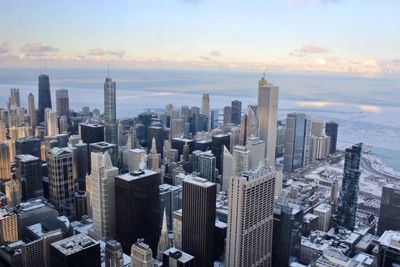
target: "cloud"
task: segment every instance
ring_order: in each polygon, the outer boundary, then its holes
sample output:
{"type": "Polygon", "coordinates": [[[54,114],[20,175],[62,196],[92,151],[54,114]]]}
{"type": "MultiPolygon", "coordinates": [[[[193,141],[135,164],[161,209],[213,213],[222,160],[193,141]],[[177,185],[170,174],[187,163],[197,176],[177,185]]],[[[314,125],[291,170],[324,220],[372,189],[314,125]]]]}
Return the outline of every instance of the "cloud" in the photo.
{"type": "Polygon", "coordinates": [[[103,49],[99,48],[93,48],[95,49],[91,49],[88,54],[89,56],[93,56],[98,57],[105,55],[106,53],[103,49]]]}
{"type": "Polygon", "coordinates": [[[214,57],[218,57],[222,56],[222,53],[219,51],[213,50],[215,51],[210,51],[209,55],[214,57]]]}
{"type": "Polygon", "coordinates": [[[211,59],[209,57],[205,56],[200,56],[199,59],[206,61],[210,61],[211,59]]]}
{"type": "Polygon", "coordinates": [[[9,48],[9,42],[3,42],[0,46],[0,55],[6,54],[7,53],[10,51],[9,48]]]}
{"type": "Polygon", "coordinates": [[[289,53],[290,56],[299,57],[304,57],[308,55],[313,55],[326,54],[330,52],[330,50],[327,46],[323,46],[312,44],[305,44],[300,47],[293,52],[289,53]]]}
{"type": "Polygon", "coordinates": [[[38,57],[45,56],[52,53],[56,52],[60,49],[47,45],[46,45],[39,43],[28,43],[21,47],[20,49],[21,55],[20,53],[20,58],[29,57],[38,57]]]}
{"type": "Polygon", "coordinates": [[[107,53],[108,55],[117,57],[121,59],[124,57],[125,53],[125,51],[121,49],[116,49],[118,50],[107,50],[107,53]]]}

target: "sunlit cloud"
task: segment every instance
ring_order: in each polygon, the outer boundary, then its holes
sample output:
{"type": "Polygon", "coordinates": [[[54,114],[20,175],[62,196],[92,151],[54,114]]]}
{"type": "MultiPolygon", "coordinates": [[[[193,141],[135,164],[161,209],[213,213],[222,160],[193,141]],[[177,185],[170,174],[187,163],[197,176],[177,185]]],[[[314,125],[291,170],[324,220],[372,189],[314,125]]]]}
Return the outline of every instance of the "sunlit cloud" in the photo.
{"type": "Polygon", "coordinates": [[[298,101],[300,102],[296,102],[296,105],[300,107],[320,108],[323,108],[331,106],[340,106],[344,104],[336,102],[322,101],[298,101]]]}
{"type": "Polygon", "coordinates": [[[116,98],[119,100],[132,100],[138,98],[138,96],[134,95],[136,96],[130,95],[126,96],[121,96],[116,98]]]}
{"type": "Polygon", "coordinates": [[[218,57],[222,56],[222,53],[219,51],[213,50],[215,51],[210,51],[209,55],[214,57],[218,57]]]}
{"type": "Polygon", "coordinates": [[[361,104],[362,105],[357,105],[357,106],[361,111],[368,112],[378,113],[381,112],[381,107],[373,105],[369,105],[361,104]]]}
{"type": "Polygon", "coordinates": [[[31,58],[35,58],[47,56],[52,53],[56,52],[60,49],[47,45],[46,45],[39,43],[29,43],[24,45],[24,46],[20,48],[20,58],[31,57],[31,58]]]}
{"type": "Polygon", "coordinates": [[[95,49],[91,49],[88,53],[89,56],[100,57],[106,54],[106,53],[103,49],[99,48],[93,48],[95,49]]]}
{"type": "Polygon", "coordinates": [[[125,51],[121,49],[118,49],[114,50],[107,50],[107,53],[108,55],[117,57],[121,59],[124,57],[125,53],[125,51]]]}
{"type": "Polygon", "coordinates": [[[317,45],[313,44],[306,44],[304,45],[303,45],[299,48],[289,54],[291,56],[300,57],[304,57],[308,55],[312,55],[325,54],[330,52],[330,48],[326,46],[317,45]]]}
{"type": "Polygon", "coordinates": [[[151,97],[156,96],[165,96],[174,95],[174,93],[170,92],[155,92],[157,93],[152,93],[147,96],[153,96],[151,97]]]}

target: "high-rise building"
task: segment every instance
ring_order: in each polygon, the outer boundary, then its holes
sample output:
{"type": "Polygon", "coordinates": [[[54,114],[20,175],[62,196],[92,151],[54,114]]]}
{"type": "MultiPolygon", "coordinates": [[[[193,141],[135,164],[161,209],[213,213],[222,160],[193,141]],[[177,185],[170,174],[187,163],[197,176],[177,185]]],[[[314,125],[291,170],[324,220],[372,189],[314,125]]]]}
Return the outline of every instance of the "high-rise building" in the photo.
{"type": "Polygon", "coordinates": [[[230,146],[230,136],[227,134],[218,134],[212,137],[212,154],[215,156],[216,160],[216,167],[220,172],[222,169],[222,162],[223,150],[223,146],[227,147],[229,150],[230,146]]]}
{"type": "Polygon", "coordinates": [[[160,232],[160,201],[159,194],[160,174],[150,170],[143,170],[119,175],[115,180],[115,188],[116,214],[116,238],[121,244],[125,253],[129,253],[131,244],[139,238],[144,238],[145,242],[149,245],[156,255],[157,250],[158,240],[160,232]]]}
{"type": "Polygon", "coordinates": [[[9,147],[8,145],[4,143],[0,143],[0,181],[5,181],[10,179],[11,177],[11,170],[9,154],[9,147]]]}
{"type": "Polygon", "coordinates": [[[22,200],[24,201],[28,200],[32,198],[40,197],[43,193],[42,184],[42,164],[40,159],[34,156],[27,154],[16,155],[15,165],[16,169],[16,178],[20,181],[22,189],[22,200]]]}
{"type": "Polygon", "coordinates": [[[173,212],[173,234],[174,232],[173,243],[175,248],[180,249],[182,248],[182,209],[180,209],[173,212]]]}
{"type": "Polygon", "coordinates": [[[156,171],[160,169],[161,156],[162,155],[158,153],[156,145],[156,141],[154,137],[152,140],[152,144],[149,155],[148,156],[148,168],[154,171],[156,171]]]}
{"type": "Polygon", "coordinates": [[[258,94],[258,109],[259,131],[259,135],[260,139],[264,141],[266,146],[265,151],[265,155],[267,164],[271,165],[275,165],[275,155],[277,136],[277,121],[278,105],[279,87],[273,85],[268,83],[267,82],[264,77],[258,83],[259,87],[258,94]]]}
{"type": "Polygon", "coordinates": [[[29,154],[36,157],[40,158],[41,156],[41,140],[38,138],[31,136],[30,137],[20,138],[16,139],[15,144],[15,153],[16,155],[25,154],[29,154]]]}
{"type": "Polygon", "coordinates": [[[160,261],[162,261],[164,251],[165,251],[170,247],[169,242],[168,232],[167,221],[166,209],[164,209],[163,216],[163,220],[161,232],[158,244],[157,255],[157,259],[160,261]]]}
{"type": "Polygon", "coordinates": [[[233,153],[232,151],[233,161],[233,171],[235,175],[239,175],[243,172],[249,170],[249,166],[250,152],[247,148],[246,146],[242,146],[238,145],[233,147],[233,153]]]}
{"type": "Polygon", "coordinates": [[[377,266],[388,267],[397,266],[400,261],[400,232],[398,231],[386,230],[381,236],[378,241],[378,259],[377,266]]]}
{"type": "Polygon", "coordinates": [[[210,125],[210,130],[214,129],[218,127],[219,119],[219,111],[217,109],[213,109],[212,111],[211,109],[210,125]]]}
{"type": "Polygon", "coordinates": [[[60,133],[59,132],[58,121],[58,116],[57,112],[49,108],[46,108],[45,111],[45,115],[46,135],[51,137],[55,136],[60,133]]]}
{"type": "Polygon", "coordinates": [[[35,128],[36,124],[36,116],[35,101],[34,96],[31,92],[28,96],[28,112],[30,120],[30,126],[33,128],[35,128]]]}
{"type": "Polygon", "coordinates": [[[183,194],[182,217],[182,248],[183,250],[196,258],[195,266],[207,267],[212,266],[214,261],[215,219],[216,193],[216,184],[208,181],[205,179],[195,177],[194,179],[188,179],[183,181],[183,194]]]}
{"type": "Polygon", "coordinates": [[[311,134],[311,119],[307,118],[305,120],[304,139],[304,144],[302,166],[304,167],[309,165],[310,163],[310,152],[311,134]]]}
{"type": "Polygon", "coordinates": [[[275,170],[264,167],[257,170],[245,173],[242,177],[235,177],[230,180],[229,192],[228,221],[228,227],[226,241],[225,265],[230,267],[249,266],[271,266],[272,255],[273,225],[273,213],[275,182],[275,170]]]}
{"type": "Polygon", "coordinates": [[[12,105],[19,107],[21,106],[20,103],[20,93],[18,88],[11,88],[10,91],[10,95],[8,105],[9,109],[12,105]]]}
{"type": "Polygon", "coordinates": [[[17,217],[17,215],[12,211],[7,208],[0,208],[0,230],[1,228],[0,235],[0,245],[7,243],[12,243],[17,241],[18,239],[17,217]]]}
{"type": "Polygon", "coordinates": [[[331,154],[336,153],[337,140],[338,134],[338,124],[335,122],[327,122],[325,126],[325,131],[326,135],[331,137],[330,148],[330,152],[331,154]]]}
{"type": "Polygon", "coordinates": [[[111,158],[108,152],[102,153],[97,153],[91,152],[91,174],[87,176],[86,183],[87,183],[88,193],[89,204],[93,220],[93,229],[88,233],[96,239],[107,240],[115,238],[115,186],[114,182],[115,178],[118,174],[118,168],[112,166],[111,158]]]}
{"type": "Polygon", "coordinates": [[[10,179],[7,181],[3,182],[4,189],[8,206],[10,207],[14,207],[20,203],[22,198],[20,181],[17,179],[10,179]]]}
{"type": "Polygon", "coordinates": [[[114,240],[109,240],[106,242],[105,251],[105,267],[124,267],[124,263],[122,247],[120,243],[118,241],[114,240]]]}
{"type": "Polygon", "coordinates": [[[38,117],[38,123],[42,123],[45,119],[44,114],[46,108],[52,108],[51,99],[50,87],[49,76],[45,74],[41,74],[38,79],[38,103],[39,101],[38,108],[38,114],[37,119],[38,117]]]}
{"type": "MultiPolygon", "coordinates": [[[[118,147],[117,145],[105,142],[97,142],[99,143],[94,143],[90,144],[90,146],[89,153],[94,152],[99,152],[104,153],[107,151],[110,155],[113,166],[117,166],[118,162],[118,147]]],[[[89,163],[89,167],[91,166],[89,163]]]]}
{"type": "Polygon", "coordinates": [[[233,127],[231,128],[230,139],[230,146],[229,150],[232,152],[233,151],[233,147],[237,145],[241,145],[240,135],[240,131],[241,131],[240,127],[233,127]]]}
{"type": "Polygon", "coordinates": [[[138,239],[138,241],[131,246],[131,267],[137,267],[135,266],[142,267],[153,267],[154,259],[153,261],[152,251],[149,245],[145,244],[142,239],[138,239]]]}
{"type": "Polygon", "coordinates": [[[302,167],[303,167],[304,153],[305,138],[306,124],[306,117],[304,113],[292,113],[287,115],[285,135],[285,142],[284,165],[284,171],[290,172],[302,167]]]}
{"type": "Polygon", "coordinates": [[[60,90],[56,90],[56,104],[57,112],[60,117],[63,116],[69,117],[69,103],[68,90],[66,89],[58,89],[60,90]]]}
{"type": "Polygon", "coordinates": [[[207,93],[203,93],[202,98],[202,107],[201,114],[207,117],[208,119],[210,116],[210,103],[209,94],[207,93]]]}
{"type": "Polygon", "coordinates": [[[264,159],[265,151],[265,142],[260,139],[260,138],[253,136],[247,138],[246,146],[250,153],[249,156],[249,169],[253,169],[258,168],[265,165],[265,157],[264,159]]]}
{"type": "Polygon", "coordinates": [[[87,123],[80,123],[79,126],[79,134],[82,140],[82,142],[88,144],[100,142],[104,141],[104,127],[103,125],[87,123]]]}
{"type": "Polygon", "coordinates": [[[85,190],[86,178],[88,166],[88,160],[87,156],[88,152],[87,153],[88,148],[86,143],[78,142],[80,143],[73,144],[69,144],[69,148],[72,150],[73,170],[73,175],[74,179],[78,184],[78,188],[81,190],[85,190]]]}
{"type": "Polygon", "coordinates": [[[184,125],[184,120],[182,119],[173,119],[171,123],[171,138],[181,137],[183,135],[184,125]]]}
{"type": "Polygon", "coordinates": [[[337,222],[337,226],[352,230],[354,229],[356,217],[358,198],[360,172],[360,166],[362,155],[363,144],[359,143],[345,150],[345,159],[342,186],[339,197],[338,205],[337,222]]]}
{"type": "Polygon", "coordinates": [[[383,186],[381,200],[378,225],[377,235],[383,235],[384,231],[389,230],[400,231],[400,186],[392,184],[388,184],[383,186]]]}
{"type": "Polygon", "coordinates": [[[209,181],[215,182],[216,178],[216,157],[208,151],[209,152],[204,152],[199,154],[198,159],[198,172],[200,173],[200,177],[207,179],[209,181]]]}
{"type": "Polygon", "coordinates": [[[319,217],[318,220],[318,230],[320,230],[326,232],[329,230],[330,226],[332,210],[332,206],[326,203],[321,203],[321,204],[314,208],[314,209],[313,213],[319,217]]]}
{"type": "Polygon", "coordinates": [[[104,86],[104,122],[105,120],[104,138],[106,142],[114,144],[118,144],[117,137],[117,132],[116,109],[116,83],[112,81],[112,79],[108,77],[105,81],[104,86]]]}
{"type": "Polygon", "coordinates": [[[59,148],[55,147],[47,152],[48,173],[49,179],[49,193],[50,201],[60,213],[62,215],[69,217],[75,217],[74,206],[74,196],[75,192],[74,187],[73,173],[72,162],[72,151],[68,148],[59,148]]]}
{"type": "Polygon", "coordinates": [[[323,130],[324,126],[324,124],[321,120],[317,119],[313,119],[311,122],[311,135],[314,136],[318,137],[322,137],[323,130]]]}
{"type": "Polygon", "coordinates": [[[232,107],[230,106],[225,106],[223,110],[223,124],[225,125],[229,123],[231,123],[232,115],[232,107]]]}
{"type": "Polygon", "coordinates": [[[301,244],[303,217],[303,210],[300,204],[293,202],[289,199],[285,198],[279,198],[276,202],[274,208],[273,237],[272,262],[272,266],[288,266],[293,262],[297,262],[300,258],[301,250],[300,252],[301,244]]]}
{"type": "Polygon", "coordinates": [[[238,100],[235,100],[231,102],[231,123],[238,125],[241,123],[241,118],[242,102],[238,100]]]}
{"type": "Polygon", "coordinates": [[[79,266],[92,267],[96,267],[101,266],[101,262],[100,243],[97,241],[84,234],[78,234],[68,238],[55,242],[50,245],[51,259],[51,266],[66,267],[79,266]]]}
{"type": "Polygon", "coordinates": [[[233,177],[234,171],[234,160],[232,155],[226,147],[224,145],[223,157],[222,166],[223,164],[222,175],[222,190],[227,191],[229,186],[229,180],[233,177]]]}

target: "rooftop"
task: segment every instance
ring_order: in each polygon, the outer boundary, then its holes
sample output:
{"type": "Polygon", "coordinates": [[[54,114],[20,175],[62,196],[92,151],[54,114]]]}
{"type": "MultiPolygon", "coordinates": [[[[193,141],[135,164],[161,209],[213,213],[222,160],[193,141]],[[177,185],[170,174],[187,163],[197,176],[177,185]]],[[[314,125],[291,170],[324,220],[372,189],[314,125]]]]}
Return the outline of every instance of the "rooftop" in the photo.
{"type": "Polygon", "coordinates": [[[180,262],[185,263],[190,261],[194,259],[194,257],[193,256],[175,248],[176,247],[171,247],[171,248],[165,251],[164,254],[170,256],[168,257],[172,257],[176,259],[180,262]]]}
{"type": "Polygon", "coordinates": [[[39,158],[29,154],[18,154],[20,155],[16,155],[16,159],[17,159],[22,162],[26,162],[30,161],[39,160],[39,158]]]}
{"type": "Polygon", "coordinates": [[[84,234],[78,234],[71,237],[52,243],[51,246],[52,246],[56,249],[62,253],[67,256],[71,255],[88,248],[91,247],[98,245],[99,243],[90,237],[84,234]]]}
{"type": "Polygon", "coordinates": [[[325,213],[329,212],[331,209],[331,205],[330,205],[326,203],[321,203],[321,204],[317,206],[314,210],[314,211],[318,212],[325,213]]]}
{"type": "Polygon", "coordinates": [[[185,179],[184,182],[192,184],[206,188],[210,187],[215,185],[215,183],[211,182],[206,179],[198,177],[194,177],[193,179],[185,179]]]}
{"type": "Polygon", "coordinates": [[[379,239],[378,241],[381,245],[396,249],[396,250],[400,250],[400,231],[399,231],[387,230],[389,231],[385,231],[379,239]]]}
{"type": "Polygon", "coordinates": [[[157,174],[158,173],[151,170],[146,169],[144,170],[136,171],[129,173],[122,174],[116,177],[118,178],[127,181],[131,181],[142,178],[147,177],[151,175],[157,174]]]}

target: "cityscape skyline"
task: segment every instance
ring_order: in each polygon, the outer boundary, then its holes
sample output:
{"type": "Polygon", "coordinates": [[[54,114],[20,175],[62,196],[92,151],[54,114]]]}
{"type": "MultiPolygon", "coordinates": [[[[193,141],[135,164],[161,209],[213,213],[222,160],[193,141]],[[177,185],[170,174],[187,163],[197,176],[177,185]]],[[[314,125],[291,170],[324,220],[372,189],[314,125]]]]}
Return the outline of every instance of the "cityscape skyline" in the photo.
{"type": "Polygon", "coordinates": [[[398,1],[388,1],[383,4],[375,1],[321,0],[255,1],[248,2],[235,1],[179,0],[166,3],[158,1],[124,1],[115,6],[109,1],[90,1],[77,5],[69,1],[42,1],[40,5],[22,1],[4,1],[0,23],[9,27],[2,27],[0,46],[0,67],[45,67],[45,58],[49,67],[96,67],[101,62],[111,61],[119,67],[202,68],[264,70],[267,64],[273,70],[284,72],[320,72],[368,75],[392,75],[398,77],[400,73],[399,57],[397,51],[400,41],[395,35],[400,25],[395,13],[400,7],[398,1]],[[266,16],[255,16],[260,10],[265,10],[266,16]],[[46,12],[47,10],[59,10],[64,12],[46,12]],[[44,11],[47,16],[39,16],[44,11]],[[21,32],[28,28],[29,32],[21,32]]]}

